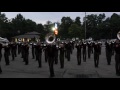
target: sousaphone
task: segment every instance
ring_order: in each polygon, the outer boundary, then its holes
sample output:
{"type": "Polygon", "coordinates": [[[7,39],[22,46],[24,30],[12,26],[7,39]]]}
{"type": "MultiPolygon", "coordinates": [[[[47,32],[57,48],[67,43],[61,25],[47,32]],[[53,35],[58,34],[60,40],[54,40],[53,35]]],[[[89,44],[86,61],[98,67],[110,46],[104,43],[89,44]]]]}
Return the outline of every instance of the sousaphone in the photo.
{"type": "Polygon", "coordinates": [[[49,44],[53,44],[54,43],[56,38],[54,34],[55,33],[48,33],[45,38],[46,42],[49,44]]]}
{"type": "Polygon", "coordinates": [[[120,30],[117,34],[117,37],[120,41],[120,30]]]}

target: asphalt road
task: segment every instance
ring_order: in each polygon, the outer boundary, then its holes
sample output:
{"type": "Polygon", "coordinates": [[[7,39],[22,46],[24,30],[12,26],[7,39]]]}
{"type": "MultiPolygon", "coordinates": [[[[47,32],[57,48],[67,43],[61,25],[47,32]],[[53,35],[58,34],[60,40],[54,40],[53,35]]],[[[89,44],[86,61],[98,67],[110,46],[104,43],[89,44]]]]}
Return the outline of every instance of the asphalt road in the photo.
{"type": "MultiPolygon", "coordinates": [[[[85,62],[83,62],[83,58],[81,65],[77,65],[76,51],[76,47],[74,50],[72,55],[71,56],[71,60],[69,61],[68,62],[65,58],[64,69],[61,69],[60,66],[60,62],[58,62],[57,66],[55,63],[54,65],[55,77],[53,78],[120,78],[120,76],[116,76],[115,69],[115,56],[112,56],[112,60],[111,65],[107,65],[107,62],[105,54],[105,48],[103,45],[102,50],[102,54],[100,55],[99,66],[100,67],[96,68],[94,67],[94,63],[93,54],[91,54],[91,58],[89,60],[87,55],[87,61],[85,62]]],[[[31,49],[30,48],[29,61],[29,65],[24,65],[23,58],[22,60],[21,55],[17,55],[17,58],[16,56],[15,61],[12,61],[12,57],[10,55],[10,65],[8,66],[5,65],[4,55],[2,58],[1,65],[3,73],[1,75],[0,73],[0,78],[49,78],[50,72],[49,74],[49,70],[48,63],[45,63],[44,57],[44,53],[42,53],[42,68],[38,68],[38,62],[34,59],[32,59],[31,49]]],[[[4,51],[3,49],[2,54],[4,51]]]]}

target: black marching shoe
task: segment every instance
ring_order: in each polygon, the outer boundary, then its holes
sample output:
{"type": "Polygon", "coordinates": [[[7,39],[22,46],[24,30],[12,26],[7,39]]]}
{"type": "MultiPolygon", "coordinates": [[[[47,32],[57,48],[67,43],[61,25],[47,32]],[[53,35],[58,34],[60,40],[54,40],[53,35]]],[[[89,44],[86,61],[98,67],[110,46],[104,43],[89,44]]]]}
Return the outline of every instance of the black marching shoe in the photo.
{"type": "Polygon", "coordinates": [[[116,73],[117,76],[120,76],[120,73],[116,73]]]}
{"type": "Polygon", "coordinates": [[[53,75],[50,75],[50,79],[51,78],[55,77],[54,73],[53,75]]]}
{"type": "Polygon", "coordinates": [[[6,64],[6,66],[10,65],[8,64],[10,63],[6,64]]]}
{"type": "Polygon", "coordinates": [[[0,74],[2,74],[2,70],[0,70],[0,74]]]}
{"type": "Polygon", "coordinates": [[[38,68],[42,68],[42,66],[38,66],[38,68]]]}
{"type": "Polygon", "coordinates": [[[28,63],[25,63],[25,65],[28,65],[28,63]]]}

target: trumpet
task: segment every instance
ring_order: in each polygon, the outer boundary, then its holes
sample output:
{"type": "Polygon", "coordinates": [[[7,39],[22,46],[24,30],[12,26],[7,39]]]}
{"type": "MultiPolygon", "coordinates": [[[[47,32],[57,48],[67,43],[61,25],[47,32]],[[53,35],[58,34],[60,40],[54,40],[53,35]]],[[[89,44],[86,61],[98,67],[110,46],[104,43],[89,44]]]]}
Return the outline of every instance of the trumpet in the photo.
{"type": "Polygon", "coordinates": [[[48,33],[45,37],[46,42],[49,44],[53,44],[54,43],[56,38],[54,34],[55,33],[48,33]]]}
{"type": "Polygon", "coordinates": [[[117,34],[117,37],[120,41],[120,30],[117,34]]]}

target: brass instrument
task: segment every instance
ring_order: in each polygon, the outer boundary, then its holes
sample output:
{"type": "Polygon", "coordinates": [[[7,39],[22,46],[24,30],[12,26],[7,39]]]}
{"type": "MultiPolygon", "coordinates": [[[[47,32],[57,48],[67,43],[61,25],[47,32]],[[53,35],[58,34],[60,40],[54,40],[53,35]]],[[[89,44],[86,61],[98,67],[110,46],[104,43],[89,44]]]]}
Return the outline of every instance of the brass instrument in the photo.
{"type": "Polygon", "coordinates": [[[120,41],[120,30],[117,34],[117,37],[120,41]]]}
{"type": "Polygon", "coordinates": [[[72,38],[72,41],[75,41],[75,38],[72,38]]]}
{"type": "Polygon", "coordinates": [[[0,42],[2,42],[9,43],[8,39],[0,37],[0,42]]]}
{"type": "Polygon", "coordinates": [[[57,41],[60,41],[60,38],[57,38],[57,41]]]}
{"type": "Polygon", "coordinates": [[[9,41],[8,40],[8,39],[0,37],[0,43],[4,46],[8,46],[9,41]]]}
{"type": "Polygon", "coordinates": [[[88,41],[88,44],[91,44],[91,41],[88,41]]]}
{"type": "Polygon", "coordinates": [[[22,42],[22,39],[18,38],[18,42],[22,42]]]}
{"type": "Polygon", "coordinates": [[[56,38],[54,34],[55,33],[48,33],[45,37],[46,42],[49,44],[53,44],[54,43],[56,38]]]}

